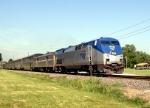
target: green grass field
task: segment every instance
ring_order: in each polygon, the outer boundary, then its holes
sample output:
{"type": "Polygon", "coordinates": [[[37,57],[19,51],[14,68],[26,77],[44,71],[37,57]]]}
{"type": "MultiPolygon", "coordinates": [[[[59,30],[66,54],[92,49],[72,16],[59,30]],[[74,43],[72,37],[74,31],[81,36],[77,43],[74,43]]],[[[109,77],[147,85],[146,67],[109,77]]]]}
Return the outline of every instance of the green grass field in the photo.
{"type": "Polygon", "coordinates": [[[83,80],[77,79],[73,80],[69,80],[64,77],[50,77],[46,75],[25,74],[17,73],[5,70],[0,70],[0,108],[150,108],[150,106],[145,106],[146,101],[142,99],[137,98],[131,99],[126,98],[128,97],[123,96],[121,90],[119,89],[121,85],[119,84],[115,84],[111,86],[103,85],[101,84],[99,80],[95,80],[92,78],[88,80],[83,80]]]}
{"type": "Polygon", "coordinates": [[[124,72],[124,74],[133,74],[145,76],[150,76],[150,70],[141,70],[129,69],[125,69],[124,72]]]}

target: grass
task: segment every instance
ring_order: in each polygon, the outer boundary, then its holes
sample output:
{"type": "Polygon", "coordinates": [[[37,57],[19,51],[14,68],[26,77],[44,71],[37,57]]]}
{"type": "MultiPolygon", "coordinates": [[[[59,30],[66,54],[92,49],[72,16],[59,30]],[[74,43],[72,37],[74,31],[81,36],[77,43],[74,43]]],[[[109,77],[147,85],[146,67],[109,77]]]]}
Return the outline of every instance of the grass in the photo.
{"type": "Polygon", "coordinates": [[[80,79],[70,80],[65,77],[50,77],[46,75],[31,74],[27,74],[23,73],[22,74],[4,70],[0,70],[0,108],[53,108],[109,108],[107,107],[114,108],[149,108],[149,106],[145,106],[146,102],[145,100],[138,98],[130,99],[127,97],[123,96],[121,91],[119,88],[123,85],[117,84],[116,84],[109,86],[101,84],[99,80],[97,79],[90,78],[89,80],[82,80],[80,79]]]}
{"type": "Polygon", "coordinates": [[[150,76],[150,70],[141,70],[129,69],[125,69],[124,72],[126,74],[133,74],[145,76],[150,76]]]}

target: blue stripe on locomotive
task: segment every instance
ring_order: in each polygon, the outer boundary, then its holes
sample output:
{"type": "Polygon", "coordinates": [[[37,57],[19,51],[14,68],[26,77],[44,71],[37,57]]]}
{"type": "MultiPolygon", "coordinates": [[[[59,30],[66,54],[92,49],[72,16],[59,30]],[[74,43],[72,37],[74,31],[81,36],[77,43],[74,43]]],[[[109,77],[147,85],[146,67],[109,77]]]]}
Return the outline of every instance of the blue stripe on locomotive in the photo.
{"type": "Polygon", "coordinates": [[[94,41],[89,42],[89,45],[96,49],[97,50],[103,53],[107,53],[111,55],[117,55],[115,56],[122,54],[123,54],[122,49],[120,45],[119,41],[117,39],[111,38],[101,38],[97,39],[97,45],[95,46],[94,47],[94,43],[96,40],[94,41]],[[110,43],[109,45],[107,44],[101,44],[101,41],[109,41],[110,43]],[[115,45],[111,43],[112,41],[114,42],[118,42],[119,44],[117,45],[115,45]],[[112,52],[115,52],[117,54],[112,54],[112,52]]]}
{"type": "MultiPolygon", "coordinates": [[[[103,53],[108,53],[108,54],[117,56],[118,55],[123,54],[122,51],[121,47],[119,41],[117,39],[105,37],[101,37],[101,38],[87,42],[79,44],[78,45],[84,44],[88,44],[89,46],[93,46],[91,47],[103,53]],[[109,46],[108,44],[101,44],[101,41],[108,41],[110,42],[109,46]],[[118,42],[119,44],[117,45],[110,43],[113,41],[118,42]],[[97,41],[96,45],[94,45],[95,41],[97,41]],[[115,52],[115,54],[112,54],[112,52],[115,52]]],[[[71,47],[76,47],[74,46],[68,46],[70,47],[60,49],[55,52],[57,54],[61,54],[65,52],[67,50],[73,48],[71,47]]]]}

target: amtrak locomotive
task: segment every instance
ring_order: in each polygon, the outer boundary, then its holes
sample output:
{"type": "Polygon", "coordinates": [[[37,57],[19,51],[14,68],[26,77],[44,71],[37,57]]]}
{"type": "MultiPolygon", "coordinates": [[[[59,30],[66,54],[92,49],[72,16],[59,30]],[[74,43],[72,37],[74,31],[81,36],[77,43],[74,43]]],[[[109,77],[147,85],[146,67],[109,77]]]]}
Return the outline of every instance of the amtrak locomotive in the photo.
{"type": "Polygon", "coordinates": [[[55,52],[48,54],[36,54],[28,57],[24,57],[27,59],[22,59],[16,60],[11,63],[8,63],[4,65],[4,68],[9,69],[20,69],[37,71],[41,70],[48,71],[58,71],[64,73],[74,72],[76,74],[81,71],[84,71],[90,74],[92,73],[105,74],[119,74],[123,73],[124,69],[123,62],[123,54],[122,49],[118,40],[113,38],[105,37],[101,37],[101,38],[87,42],[83,43],[73,46],[68,46],[70,47],[60,49],[55,51],[55,52]],[[25,64],[26,62],[26,65],[22,65],[25,64]]]}

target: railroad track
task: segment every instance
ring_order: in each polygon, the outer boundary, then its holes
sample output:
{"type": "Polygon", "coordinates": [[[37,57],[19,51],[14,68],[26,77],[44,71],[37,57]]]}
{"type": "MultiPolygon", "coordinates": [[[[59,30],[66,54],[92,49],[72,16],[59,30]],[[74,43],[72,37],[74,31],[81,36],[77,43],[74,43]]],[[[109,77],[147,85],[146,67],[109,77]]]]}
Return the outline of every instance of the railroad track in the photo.
{"type": "MultiPolygon", "coordinates": [[[[122,74],[116,74],[110,75],[112,74],[106,74],[108,75],[104,75],[101,77],[105,76],[103,77],[117,78],[131,79],[143,80],[150,81],[150,76],[140,76],[136,75],[122,74]]],[[[24,73],[22,72],[37,74],[56,74],[57,76],[62,75],[70,75],[68,76],[72,75],[76,76],[76,75],[69,73],[71,74],[64,74],[57,72],[56,73],[50,72],[40,72],[26,71],[15,70],[11,70],[9,71],[14,71],[24,73]]],[[[79,74],[77,75],[84,76],[90,76],[86,74],[81,73],[83,74],[79,74]]],[[[91,75],[96,77],[98,75],[91,75]]]]}
{"type": "Polygon", "coordinates": [[[114,77],[121,78],[132,79],[136,79],[139,80],[137,79],[141,80],[145,80],[150,81],[150,76],[143,76],[133,75],[119,74],[118,75],[116,74],[112,75],[107,75],[107,77],[114,77]]]}

